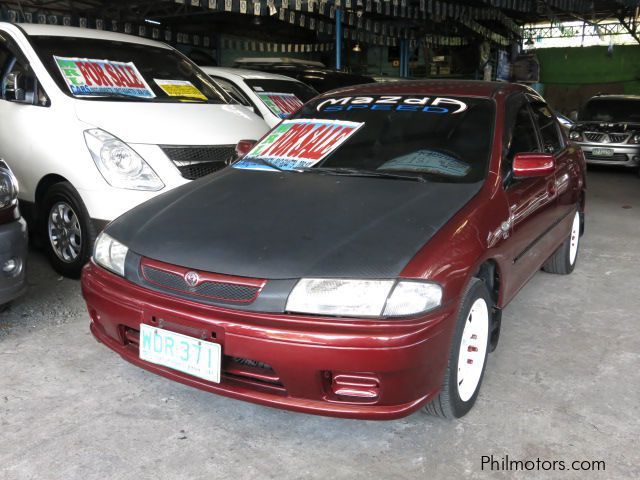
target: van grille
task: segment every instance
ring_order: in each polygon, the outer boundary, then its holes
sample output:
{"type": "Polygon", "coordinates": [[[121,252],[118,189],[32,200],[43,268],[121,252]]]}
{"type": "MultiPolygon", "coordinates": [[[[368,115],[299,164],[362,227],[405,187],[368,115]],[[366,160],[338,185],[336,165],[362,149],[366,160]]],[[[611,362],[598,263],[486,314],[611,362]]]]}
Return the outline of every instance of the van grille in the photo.
{"type": "Polygon", "coordinates": [[[178,169],[183,177],[190,180],[194,180],[201,177],[215,172],[223,168],[236,158],[235,145],[201,146],[160,146],[160,147],[167,156],[175,165],[178,169]]]}

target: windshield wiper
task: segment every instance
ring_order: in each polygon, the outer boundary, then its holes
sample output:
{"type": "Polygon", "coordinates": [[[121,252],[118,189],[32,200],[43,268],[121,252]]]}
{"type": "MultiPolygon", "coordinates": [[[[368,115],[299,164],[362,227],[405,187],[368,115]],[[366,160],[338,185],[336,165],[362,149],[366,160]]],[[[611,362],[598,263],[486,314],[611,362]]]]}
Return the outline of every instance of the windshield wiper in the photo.
{"type": "Polygon", "coordinates": [[[351,168],[330,168],[322,167],[312,168],[307,167],[305,168],[299,168],[294,170],[303,173],[313,173],[330,175],[343,176],[363,177],[382,178],[401,180],[416,181],[424,184],[427,180],[420,176],[405,175],[379,171],[353,169],[351,168]]]}
{"type": "MultiPolygon", "coordinates": [[[[124,100],[128,101],[137,100],[149,102],[154,100],[154,98],[146,97],[142,97],[134,95],[130,95],[121,93],[107,93],[109,94],[97,95],[92,95],[84,98],[89,98],[99,100],[124,100]]],[[[82,98],[84,97],[77,97],[82,98]]]]}
{"type": "Polygon", "coordinates": [[[184,103],[182,101],[186,101],[192,103],[221,103],[213,100],[187,96],[168,96],[166,97],[155,97],[152,101],[159,103],[173,103],[173,101],[181,101],[180,103],[184,103]]]}

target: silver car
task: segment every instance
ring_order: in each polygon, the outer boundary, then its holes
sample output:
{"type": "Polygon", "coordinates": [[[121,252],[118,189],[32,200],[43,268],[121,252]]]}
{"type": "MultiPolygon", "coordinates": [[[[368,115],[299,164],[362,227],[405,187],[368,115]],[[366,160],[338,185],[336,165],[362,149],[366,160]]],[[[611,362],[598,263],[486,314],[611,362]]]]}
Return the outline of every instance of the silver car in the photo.
{"type": "Polygon", "coordinates": [[[592,98],[585,104],[569,134],[569,138],[579,144],[584,153],[587,163],[606,165],[617,165],[637,168],[640,164],[640,96],[620,95],[599,95],[592,98]]]}

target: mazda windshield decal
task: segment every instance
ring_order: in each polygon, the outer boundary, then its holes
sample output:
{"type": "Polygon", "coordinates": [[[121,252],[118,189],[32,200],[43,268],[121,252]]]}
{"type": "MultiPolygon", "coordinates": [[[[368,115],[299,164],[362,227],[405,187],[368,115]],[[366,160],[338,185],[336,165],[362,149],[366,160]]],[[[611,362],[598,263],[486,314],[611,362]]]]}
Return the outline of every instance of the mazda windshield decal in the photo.
{"type": "Polygon", "coordinates": [[[441,97],[391,96],[383,96],[361,96],[351,97],[329,98],[320,102],[316,108],[318,112],[331,112],[361,110],[384,111],[396,111],[419,112],[442,114],[458,114],[467,110],[468,106],[465,102],[453,98],[441,97]]]}

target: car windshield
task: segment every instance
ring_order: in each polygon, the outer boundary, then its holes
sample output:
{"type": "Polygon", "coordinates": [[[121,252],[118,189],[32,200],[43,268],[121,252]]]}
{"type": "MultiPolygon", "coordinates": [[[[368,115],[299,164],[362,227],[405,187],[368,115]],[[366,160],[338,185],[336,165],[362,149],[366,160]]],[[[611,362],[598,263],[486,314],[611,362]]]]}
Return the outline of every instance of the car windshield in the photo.
{"type": "Polygon", "coordinates": [[[167,103],[189,102],[208,103],[228,103],[226,95],[212,80],[190,61],[171,49],[134,43],[97,39],[53,36],[32,36],[31,40],[35,50],[46,68],[63,92],[75,98],[94,100],[110,100],[147,102],[151,101],[167,103]]]}
{"type": "Polygon", "coordinates": [[[590,100],[585,106],[579,117],[580,121],[604,122],[627,123],[640,123],[640,99],[607,99],[603,98],[590,100]]]}
{"type": "Polygon", "coordinates": [[[303,173],[329,173],[369,176],[379,176],[456,183],[469,183],[481,181],[488,170],[495,117],[495,103],[488,99],[431,96],[422,94],[399,96],[325,97],[307,104],[300,111],[281,123],[234,166],[238,168],[269,170],[277,169],[297,171],[303,173]]]}
{"type": "Polygon", "coordinates": [[[269,109],[272,113],[280,118],[286,118],[296,111],[305,103],[318,95],[317,91],[300,82],[275,79],[246,79],[245,82],[269,109]]]}

